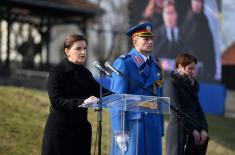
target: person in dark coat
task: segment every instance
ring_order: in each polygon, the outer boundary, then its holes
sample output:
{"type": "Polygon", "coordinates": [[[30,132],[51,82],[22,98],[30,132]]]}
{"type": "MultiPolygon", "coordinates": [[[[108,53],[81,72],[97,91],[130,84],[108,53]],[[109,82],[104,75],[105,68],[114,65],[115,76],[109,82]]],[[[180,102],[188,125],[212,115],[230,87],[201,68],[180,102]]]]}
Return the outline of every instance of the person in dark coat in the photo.
{"type": "Polygon", "coordinates": [[[170,77],[165,80],[164,85],[164,96],[170,97],[171,105],[190,116],[192,118],[198,122],[196,123],[188,118],[177,112],[171,109],[171,113],[169,117],[169,123],[167,128],[166,137],[166,155],[183,155],[181,154],[188,155],[203,155],[199,152],[189,153],[184,151],[191,149],[189,148],[195,145],[198,146],[202,146],[206,145],[208,137],[208,125],[204,114],[199,102],[198,93],[199,89],[199,85],[195,78],[195,73],[197,61],[195,57],[191,55],[186,53],[181,54],[177,55],[175,65],[176,69],[172,71],[170,77]]]}
{"type": "Polygon", "coordinates": [[[214,45],[213,38],[208,22],[208,20],[206,16],[203,11],[203,0],[191,0],[192,7],[186,19],[182,29],[185,42],[191,50],[193,55],[195,55],[199,61],[198,80],[206,82],[214,81],[214,77],[216,72],[215,51],[214,45]]]}
{"type": "MultiPolygon", "coordinates": [[[[48,80],[48,93],[51,104],[50,111],[47,122],[45,128],[43,140],[42,145],[41,155],[90,155],[91,143],[92,130],[91,125],[87,119],[87,109],[77,107],[83,103],[87,103],[98,100],[97,98],[99,95],[99,84],[96,82],[91,73],[84,65],[86,57],[87,51],[87,41],[85,37],[81,35],[74,34],[67,37],[64,42],[64,50],[66,57],[64,60],[55,67],[50,70],[48,80]]],[[[103,91],[108,92],[107,89],[103,91]]]]}

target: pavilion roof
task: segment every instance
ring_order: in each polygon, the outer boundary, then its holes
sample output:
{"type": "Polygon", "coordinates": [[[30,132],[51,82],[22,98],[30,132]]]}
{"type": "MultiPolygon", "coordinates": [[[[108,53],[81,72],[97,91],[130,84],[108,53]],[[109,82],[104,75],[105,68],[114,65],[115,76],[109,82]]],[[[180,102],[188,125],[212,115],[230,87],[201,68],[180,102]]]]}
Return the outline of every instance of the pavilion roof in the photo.
{"type": "Polygon", "coordinates": [[[49,14],[47,13],[59,15],[62,14],[67,14],[74,15],[78,14],[80,15],[85,14],[83,15],[93,16],[101,11],[101,9],[95,4],[88,2],[85,0],[1,0],[1,5],[3,5],[13,7],[17,7],[26,9],[30,10],[35,14],[42,14],[44,13],[49,14]]]}

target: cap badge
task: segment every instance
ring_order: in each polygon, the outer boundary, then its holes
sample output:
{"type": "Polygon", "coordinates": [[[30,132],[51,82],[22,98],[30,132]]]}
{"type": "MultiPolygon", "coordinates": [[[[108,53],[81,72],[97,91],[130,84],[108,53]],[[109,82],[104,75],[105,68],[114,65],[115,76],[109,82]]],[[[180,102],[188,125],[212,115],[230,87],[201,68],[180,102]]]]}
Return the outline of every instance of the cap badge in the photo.
{"type": "Polygon", "coordinates": [[[151,28],[148,24],[148,26],[146,26],[146,30],[147,32],[151,32],[151,28]]]}

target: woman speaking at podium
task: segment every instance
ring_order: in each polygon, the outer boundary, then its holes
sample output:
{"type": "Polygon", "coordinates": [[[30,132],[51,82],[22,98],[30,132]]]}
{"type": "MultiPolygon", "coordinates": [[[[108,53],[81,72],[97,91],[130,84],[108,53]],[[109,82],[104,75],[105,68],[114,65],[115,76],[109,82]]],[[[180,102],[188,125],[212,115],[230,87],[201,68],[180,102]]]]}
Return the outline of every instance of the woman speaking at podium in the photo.
{"type": "MultiPolygon", "coordinates": [[[[49,73],[48,84],[48,91],[50,102],[51,102],[50,113],[46,124],[43,138],[41,155],[90,155],[91,143],[91,138],[92,130],[90,122],[87,119],[87,109],[77,107],[83,103],[87,103],[98,100],[99,94],[100,85],[96,82],[91,73],[84,65],[85,63],[87,52],[87,39],[81,35],[74,34],[65,38],[64,45],[64,52],[66,56],[62,61],[62,62],[55,67],[51,69],[49,73]]],[[[108,92],[107,90],[103,90],[104,93],[108,92]]]]}

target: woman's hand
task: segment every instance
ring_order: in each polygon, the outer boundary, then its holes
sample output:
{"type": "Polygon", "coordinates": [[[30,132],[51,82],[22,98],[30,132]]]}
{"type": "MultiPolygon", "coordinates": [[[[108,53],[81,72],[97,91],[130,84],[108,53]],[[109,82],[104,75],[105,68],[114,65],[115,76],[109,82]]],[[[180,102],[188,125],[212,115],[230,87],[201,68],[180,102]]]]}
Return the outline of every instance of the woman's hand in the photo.
{"type": "Polygon", "coordinates": [[[84,100],[84,103],[88,104],[86,103],[98,102],[99,99],[98,98],[94,96],[90,96],[90,97],[84,100]]]}
{"type": "Polygon", "coordinates": [[[199,133],[196,129],[195,131],[194,129],[193,134],[195,140],[195,144],[202,145],[204,144],[208,136],[208,134],[206,130],[203,130],[199,133]]]}
{"type": "Polygon", "coordinates": [[[195,144],[200,144],[200,138],[201,140],[200,135],[200,134],[196,129],[195,131],[194,129],[193,134],[195,140],[195,144]]]}
{"type": "Polygon", "coordinates": [[[208,136],[208,134],[206,130],[202,130],[200,133],[200,143],[201,145],[204,144],[208,136]]]}

